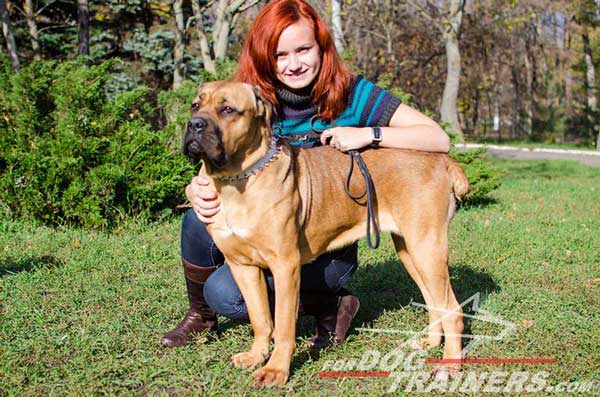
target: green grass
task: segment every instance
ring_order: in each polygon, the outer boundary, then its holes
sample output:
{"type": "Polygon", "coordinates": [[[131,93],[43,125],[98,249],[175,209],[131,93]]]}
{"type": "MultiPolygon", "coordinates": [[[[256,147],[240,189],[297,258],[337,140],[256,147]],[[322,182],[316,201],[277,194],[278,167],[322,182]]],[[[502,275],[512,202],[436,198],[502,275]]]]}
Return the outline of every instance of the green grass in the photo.
{"type": "MultiPolygon", "coordinates": [[[[319,358],[300,346],[311,330],[311,320],[304,318],[299,322],[299,351],[295,357],[291,379],[282,390],[253,390],[249,371],[234,369],[228,364],[230,355],[247,349],[251,340],[251,326],[221,319],[219,335],[209,341],[178,349],[163,349],[157,343],[162,333],[177,323],[187,308],[178,254],[179,222],[150,225],[129,224],[117,232],[105,233],[71,229],[58,230],[4,219],[0,226],[0,396],[63,396],[114,395],[157,396],[219,395],[385,396],[392,380],[384,378],[356,379],[318,378],[326,360],[359,359],[365,351],[376,349],[385,353],[404,342],[405,336],[353,332],[346,344],[324,351],[319,358]]],[[[483,295],[482,308],[516,325],[516,330],[503,340],[483,342],[470,357],[498,358],[554,357],[559,361],[552,365],[471,365],[467,371],[548,371],[548,383],[600,380],[600,233],[600,169],[561,161],[492,161],[507,173],[503,184],[486,203],[458,211],[451,228],[451,281],[460,300],[480,291],[483,295]]],[[[355,326],[418,330],[428,323],[425,312],[409,304],[411,300],[423,302],[419,292],[395,257],[389,237],[376,252],[361,246],[361,265],[349,286],[363,303],[355,326]]],[[[471,333],[494,335],[502,328],[476,319],[467,323],[471,333]]],[[[435,349],[427,357],[441,357],[441,349],[435,349]]],[[[401,395],[405,382],[394,395],[401,395]]]]}

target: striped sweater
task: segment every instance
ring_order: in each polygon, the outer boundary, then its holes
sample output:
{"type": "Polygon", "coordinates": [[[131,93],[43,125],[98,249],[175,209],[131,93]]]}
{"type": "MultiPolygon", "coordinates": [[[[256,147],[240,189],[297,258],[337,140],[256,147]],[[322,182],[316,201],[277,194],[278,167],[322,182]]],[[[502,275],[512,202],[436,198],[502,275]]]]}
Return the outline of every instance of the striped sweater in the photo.
{"type": "MultiPolygon", "coordinates": [[[[336,126],[360,127],[375,126],[388,126],[392,116],[401,103],[400,99],[360,76],[356,76],[350,91],[346,108],[335,121],[336,126]]],[[[298,138],[314,132],[319,132],[332,127],[331,123],[316,118],[317,106],[313,105],[295,106],[280,99],[280,108],[278,112],[278,116],[272,124],[276,135],[292,135],[298,138]]],[[[292,146],[311,147],[320,144],[310,140],[309,142],[292,142],[292,146]]]]}

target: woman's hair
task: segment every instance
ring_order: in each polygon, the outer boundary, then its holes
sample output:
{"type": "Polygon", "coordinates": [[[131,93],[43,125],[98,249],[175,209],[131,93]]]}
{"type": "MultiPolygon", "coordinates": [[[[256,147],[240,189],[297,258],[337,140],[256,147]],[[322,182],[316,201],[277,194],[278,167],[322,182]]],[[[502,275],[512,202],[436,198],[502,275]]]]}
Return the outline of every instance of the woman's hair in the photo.
{"type": "Polygon", "coordinates": [[[313,7],[304,0],[273,0],[260,11],[251,27],[242,49],[237,72],[233,79],[255,85],[261,88],[266,98],[273,103],[275,107],[279,106],[275,93],[275,85],[278,81],[276,74],[276,51],[279,38],[283,30],[302,19],[309,21],[312,25],[316,40],[320,49],[322,58],[321,67],[312,90],[312,103],[319,103],[318,116],[325,120],[330,120],[340,115],[346,107],[352,76],[348,68],[340,58],[335,48],[333,40],[326,25],[313,7]]]}

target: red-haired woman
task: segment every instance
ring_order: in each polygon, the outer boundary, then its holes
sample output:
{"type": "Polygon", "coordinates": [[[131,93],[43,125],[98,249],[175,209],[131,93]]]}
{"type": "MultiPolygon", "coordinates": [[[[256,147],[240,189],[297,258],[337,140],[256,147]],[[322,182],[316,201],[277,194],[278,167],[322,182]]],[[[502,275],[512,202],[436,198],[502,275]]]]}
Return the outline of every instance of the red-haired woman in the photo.
{"type": "MultiPolygon", "coordinates": [[[[259,86],[276,109],[273,125],[276,134],[287,136],[292,145],[307,147],[323,144],[330,138],[330,145],[342,151],[362,148],[371,145],[439,152],[448,152],[450,148],[449,138],[437,123],[414,109],[401,103],[399,99],[361,77],[352,75],[337,53],[328,29],[313,7],[303,0],[274,0],[262,9],[253,24],[244,45],[235,79],[259,86]],[[324,131],[317,139],[314,130],[324,131]]],[[[185,318],[172,330],[163,336],[162,343],[168,346],[181,346],[191,341],[193,333],[215,330],[217,325],[216,313],[232,318],[248,320],[246,305],[226,263],[204,227],[219,210],[219,198],[217,192],[208,188],[208,181],[195,177],[186,189],[186,194],[193,207],[184,217],[181,235],[182,258],[190,306],[185,318]]],[[[317,322],[317,333],[309,342],[316,347],[324,346],[332,339],[342,342],[359,307],[359,300],[343,287],[357,267],[357,250],[355,245],[323,255],[301,269],[301,313],[315,315],[317,322]]],[[[274,290],[272,276],[266,274],[271,294],[274,290]]]]}

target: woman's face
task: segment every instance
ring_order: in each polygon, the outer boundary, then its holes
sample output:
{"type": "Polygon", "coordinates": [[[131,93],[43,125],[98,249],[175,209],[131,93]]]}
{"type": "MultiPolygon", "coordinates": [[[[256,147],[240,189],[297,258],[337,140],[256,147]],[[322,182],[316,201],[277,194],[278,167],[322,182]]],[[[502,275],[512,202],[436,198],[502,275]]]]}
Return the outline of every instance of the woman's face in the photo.
{"type": "Polygon", "coordinates": [[[278,80],[290,89],[300,89],[306,87],[314,81],[320,71],[321,63],[321,52],[315,37],[312,26],[309,21],[302,19],[297,22],[287,27],[280,35],[276,51],[276,75],[278,80]]]}

